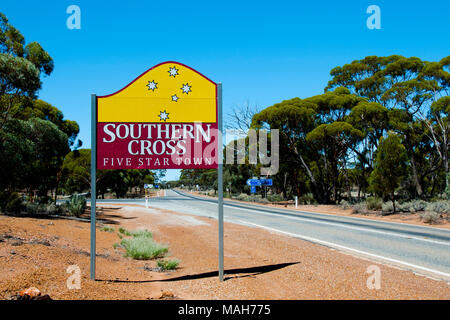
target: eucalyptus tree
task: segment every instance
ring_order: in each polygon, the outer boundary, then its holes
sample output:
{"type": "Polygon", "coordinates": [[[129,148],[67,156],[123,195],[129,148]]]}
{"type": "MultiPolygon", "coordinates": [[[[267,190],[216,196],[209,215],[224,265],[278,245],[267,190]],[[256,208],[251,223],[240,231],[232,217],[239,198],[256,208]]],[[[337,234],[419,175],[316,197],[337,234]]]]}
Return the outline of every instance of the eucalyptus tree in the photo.
{"type": "Polygon", "coordinates": [[[399,187],[407,172],[407,163],[408,159],[405,147],[402,144],[399,136],[392,132],[390,132],[386,138],[381,138],[377,152],[375,162],[374,169],[370,177],[370,185],[374,192],[383,197],[390,197],[393,204],[393,211],[396,212],[395,201],[395,190],[399,187]]]}
{"type": "Polygon", "coordinates": [[[41,88],[41,73],[48,76],[52,73],[54,66],[53,60],[49,54],[45,51],[39,43],[33,42],[26,44],[24,36],[13,26],[9,22],[5,15],[0,12],[0,114],[1,118],[0,125],[0,130],[10,116],[14,116],[11,112],[15,104],[28,99],[34,99],[38,90],[41,88]]]}
{"type": "Polygon", "coordinates": [[[424,175],[434,172],[436,168],[426,171],[422,170],[423,163],[419,163],[417,150],[420,146],[422,132],[416,130],[422,126],[416,122],[423,122],[428,128],[427,143],[433,146],[440,159],[438,166],[448,173],[448,140],[449,130],[445,102],[449,94],[449,82],[450,76],[448,71],[450,58],[446,57],[438,62],[424,61],[416,57],[406,57],[395,55],[386,57],[370,56],[360,60],[356,60],[349,64],[332,69],[330,73],[332,77],[325,90],[330,90],[339,86],[344,86],[352,92],[373,102],[379,103],[389,110],[389,125],[384,128],[383,134],[392,129],[404,136],[403,143],[406,148],[410,161],[412,180],[415,185],[416,193],[419,197],[424,195],[423,187],[421,180],[425,179],[424,175]]]}
{"type": "Polygon", "coordinates": [[[291,175],[297,175],[298,168],[302,169],[302,173],[308,177],[309,190],[320,203],[330,202],[332,197],[335,202],[338,197],[338,184],[339,168],[346,160],[349,149],[357,140],[362,138],[363,132],[346,121],[352,109],[366,100],[353,94],[346,88],[337,88],[336,90],[305,99],[296,98],[276,104],[263,110],[254,116],[253,123],[255,127],[267,125],[272,129],[279,129],[280,135],[280,145],[281,163],[291,162],[291,175]]]}

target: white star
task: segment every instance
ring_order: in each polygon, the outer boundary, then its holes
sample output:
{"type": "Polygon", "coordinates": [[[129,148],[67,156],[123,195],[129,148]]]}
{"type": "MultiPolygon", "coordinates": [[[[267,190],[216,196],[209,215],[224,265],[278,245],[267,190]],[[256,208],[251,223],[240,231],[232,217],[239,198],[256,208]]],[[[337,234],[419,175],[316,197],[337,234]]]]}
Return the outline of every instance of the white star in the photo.
{"type": "Polygon", "coordinates": [[[179,98],[179,96],[178,98],[176,94],[170,97],[173,99],[171,100],[177,102],[179,98]]]}
{"type": "Polygon", "coordinates": [[[158,88],[157,87],[158,82],[157,84],[153,79],[152,81],[148,81],[148,84],[147,85],[150,91],[151,90],[153,91],[158,88]]]}
{"type": "Polygon", "coordinates": [[[178,76],[178,69],[175,68],[177,67],[170,67],[169,72],[168,70],[169,74],[169,78],[171,76],[176,77],[177,74],[178,76]]]}
{"type": "Polygon", "coordinates": [[[183,92],[184,93],[189,94],[187,93],[191,92],[191,85],[190,87],[188,83],[185,84],[184,83],[181,89],[183,92]]]}
{"type": "Polygon", "coordinates": [[[161,121],[167,121],[165,120],[169,119],[169,113],[166,112],[166,110],[162,111],[161,110],[159,116],[161,121]]]}

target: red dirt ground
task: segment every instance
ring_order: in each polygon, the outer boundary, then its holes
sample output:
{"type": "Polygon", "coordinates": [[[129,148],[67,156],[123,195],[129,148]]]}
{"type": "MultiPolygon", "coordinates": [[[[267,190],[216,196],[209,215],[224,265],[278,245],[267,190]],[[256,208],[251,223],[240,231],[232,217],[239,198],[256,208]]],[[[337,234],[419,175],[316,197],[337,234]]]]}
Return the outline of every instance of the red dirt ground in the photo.
{"type": "Polygon", "coordinates": [[[220,283],[217,276],[217,220],[149,208],[127,205],[105,206],[98,219],[105,219],[104,225],[114,228],[115,232],[101,231],[100,225],[97,230],[97,281],[89,281],[89,222],[65,219],[23,218],[0,216],[0,298],[9,299],[23,289],[33,286],[54,299],[450,299],[450,289],[448,283],[420,276],[413,273],[348,255],[316,244],[254,228],[225,223],[225,259],[226,281],[220,283]],[[169,245],[169,259],[176,258],[182,262],[176,271],[155,272],[156,260],[139,261],[124,257],[122,251],[113,248],[114,243],[120,242],[117,232],[119,227],[130,229],[147,229],[153,232],[155,240],[169,245]],[[79,265],[82,274],[81,289],[67,289],[66,282],[70,275],[66,271],[67,267],[74,264],[79,265]],[[371,276],[365,272],[370,265],[378,265],[381,270],[381,290],[367,289],[367,279],[371,276]]]}

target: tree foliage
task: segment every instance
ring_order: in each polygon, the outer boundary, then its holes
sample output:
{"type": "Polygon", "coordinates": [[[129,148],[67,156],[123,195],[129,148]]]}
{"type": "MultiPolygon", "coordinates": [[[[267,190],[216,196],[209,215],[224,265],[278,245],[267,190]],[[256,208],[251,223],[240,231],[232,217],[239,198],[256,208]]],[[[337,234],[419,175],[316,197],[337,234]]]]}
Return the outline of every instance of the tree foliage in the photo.
{"type": "Polygon", "coordinates": [[[376,153],[376,157],[374,167],[370,177],[370,183],[371,187],[376,194],[385,198],[389,196],[393,202],[394,214],[395,212],[395,190],[399,187],[407,172],[407,165],[408,159],[406,150],[399,137],[394,133],[389,133],[385,139],[381,138],[379,146],[376,153]]]}
{"type": "Polygon", "coordinates": [[[78,124],[74,121],[66,120],[59,109],[41,100],[37,100],[37,94],[42,85],[41,80],[42,75],[49,76],[54,68],[53,60],[37,41],[26,44],[24,36],[13,26],[9,22],[5,15],[0,12],[0,193],[12,193],[16,190],[38,195],[44,200],[48,198],[49,193],[53,190],[57,193],[61,175],[61,169],[64,158],[70,151],[70,147],[78,148],[82,143],[75,141],[79,130],[78,124]]]}
{"type": "MultiPolygon", "coordinates": [[[[320,203],[339,202],[341,198],[351,199],[355,197],[361,197],[376,193],[381,195],[379,185],[386,185],[388,174],[400,173],[401,179],[391,179],[394,184],[384,196],[395,195],[406,199],[419,198],[430,198],[446,195],[445,190],[449,190],[449,170],[448,165],[450,93],[450,56],[437,61],[425,61],[418,58],[394,55],[385,57],[369,56],[335,68],[330,71],[331,78],[323,94],[303,99],[296,97],[267,107],[254,115],[252,121],[252,129],[278,129],[280,134],[280,164],[278,173],[272,177],[274,182],[272,190],[286,197],[311,195],[320,203]],[[405,164],[395,172],[381,171],[388,158],[384,149],[390,147],[391,142],[396,144],[397,165],[405,164]],[[403,149],[407,159],[403,159],[403,153],[403,149]],[[381,140],[385,145],[380,147],[381,140]]],[[[232,192],[246,192],[245,179],[258,175],[258,165],[246,165],[224,166],[224,178],[234,183],[232,192]]],[[[213,172],[205,171],[193,172],[184,170],[181,177],[187,186],[191,180],[206,187],[212,187],[215,181],[213,172]]]]}

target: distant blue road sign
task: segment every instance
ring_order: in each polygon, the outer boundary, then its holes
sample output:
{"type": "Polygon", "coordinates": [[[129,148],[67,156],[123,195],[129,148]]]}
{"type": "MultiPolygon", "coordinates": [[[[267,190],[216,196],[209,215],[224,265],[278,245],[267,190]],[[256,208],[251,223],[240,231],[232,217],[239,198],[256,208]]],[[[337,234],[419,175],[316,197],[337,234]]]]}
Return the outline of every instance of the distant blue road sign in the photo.
{"type": "Polygon", "coordinates": [[[253,186],[261,186],[261,181],[258,179],[248,179],[246,183],[248,184],[246,185],[253,186]]]}
{"type": "Polygon", "coordinates": [[[251,186],[251,193],[256,193],[256,186],[251,186]]]}
{"type": "Polygon", "coordinates": [[[271,186],[272,186],[272,181],[273,183],[272,179],[260,179],[262,185],[271,186]]]}

